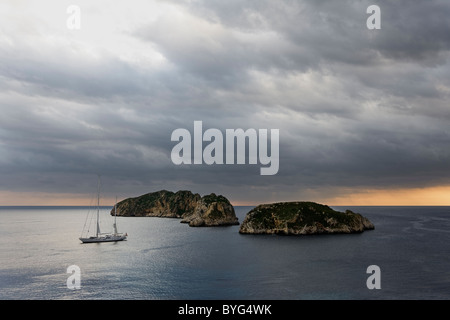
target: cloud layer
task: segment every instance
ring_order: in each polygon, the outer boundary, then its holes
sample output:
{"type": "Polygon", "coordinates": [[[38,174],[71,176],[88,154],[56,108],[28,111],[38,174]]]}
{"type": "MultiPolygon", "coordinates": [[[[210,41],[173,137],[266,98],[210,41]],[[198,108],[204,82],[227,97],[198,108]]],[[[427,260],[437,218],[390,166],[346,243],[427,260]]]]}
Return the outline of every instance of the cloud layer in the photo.
{"type": "Polygon", "coordinates": [[[106,1],[78,1],[81,11],[81,30],[67,30],[66,23],[68,2],[47,0],[36,3],[29,1],[3,1],[0,9],[0,191],[88,194],[96,183],[95,174],[103,174],[106,192],[125,197],[165,188],[175,190],[186,188],[202,193],[219,192],[236,201],[263,201],[299,199],[315,194],[337,195],[344,190],[370,189],[417,188],[450,185],[450,157],[449,101],[450,89],[450,4],[446,1],[377,1],[381,9],[382,30],[368,30],[366,25],[368,1],[160,1],[129,1],[112,6],[106,1]],[[193,130],[194,120],[202,120],[205,128],[280,129],[280,169],[276,176],[259,176],[259,165],[207,165],[175,166],[170,159],[172,131],[178,128],[193,130]]]}

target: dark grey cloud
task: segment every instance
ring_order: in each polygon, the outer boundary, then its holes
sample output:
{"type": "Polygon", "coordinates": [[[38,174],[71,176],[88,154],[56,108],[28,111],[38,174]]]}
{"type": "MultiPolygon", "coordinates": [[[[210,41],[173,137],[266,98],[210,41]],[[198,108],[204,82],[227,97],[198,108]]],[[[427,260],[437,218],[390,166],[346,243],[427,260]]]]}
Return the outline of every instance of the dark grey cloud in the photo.
{"type": "Polygon", "coordinates": [[[10,26],[0,33],[0,102],[0,171],[1,175],[0,190],[86,193],[88,178],[95,185],[95,174],[101,173],[110,193],[128,196],[163,188],[175,190],[184,188],[203,193],[211,192],[224,193],[234,200],[285,199],[307,195],[306,190],[329,192],[334,188],[369,188],[420,187],[449,184],[450,141],[448,100],[450,94],[449,35],[450,5],[444,1],[378,1],[382,14],[382,30],[367,30],[366,25],[368,1],[156,1],[155,7],[165,7],[157,15],[134,24],[130,19],[128,31],[113,30],[104,37],[117,37],[117,43],[100,49],[91,42],[49,41],[45,36],[62,37],[56,34],[33,36],[35,43],[31,44],[21,37],[23,30],[10,26]],[[276,176],[259,176],[260,165],[174,165],[170,159],[172,130],[185,128],[192,132],[194,120],[202,120],[205,128],[280,129],[280,170],[276,176]],[[127,49],[127,55],[122,54],[123,46],[135,45],[127,49]]]}
{"type": "Polygon", "coordinates": [[[420,1],[405,1],[383,0],[375,2],[367,1],[267,1],[246,1],[244,5],[241,1],[225,1],[205,1],[187,2],[186,6],[194,13],[208,20],[221,23],[229,27],[249,32],[271,30],[291,41],[295,46],[306,47],[303,57],[300,50],[296,52],[298,59],[304,58],[308,54],[313,53],[310,57],[328,62],[343,62],[351,64],[372,64],[378,61],[377,54],[395,60],[431,61],[450,49],[450,40],[447,33],[450,28],[448,17],[449,9],[448,3],[444,0],[420,1]],[[366,9],[373,3],[381,7],[383,32],[375,33],[365,28],[367,18],[366,9]]]}
{"type": "Polygon", "coordinates": [[[449,9],[448,3],[442,0],[430,1],[425,2],[416,0],[408,2],[394,1],[384,1],[379,4],[387,7],[383,11],[383,15],[386,19],[386,24],[387,32],[375,38],[374,44],[377,49],[386,57],[398,60],[409,60],[426,63],[432,65],[445,63],[446,57],[445,53],[450,49],[450,39],[448,35],[448,30],[450,30],[450,24],[448,19],[449,9]]]}

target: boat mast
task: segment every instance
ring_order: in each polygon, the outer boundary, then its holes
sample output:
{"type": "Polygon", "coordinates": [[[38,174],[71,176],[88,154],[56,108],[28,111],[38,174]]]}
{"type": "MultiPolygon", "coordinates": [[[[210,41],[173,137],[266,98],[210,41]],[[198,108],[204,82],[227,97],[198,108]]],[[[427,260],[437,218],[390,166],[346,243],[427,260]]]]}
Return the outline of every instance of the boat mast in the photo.
{"type": "Polygon", "coordinates": [[[99,221],[99,213],[100,191],[100,174],[98,177],[98,184],[97,201],[97,223],[96,236],[97,238],[100,232],[99,221]]]}
{"type": "Polygon", "coordinates": [[[114,226],[113,224],[114,230],[114,235],[117,235],[118,234],[117,230],[116,219],[116,210],[117,198],[116,196],[116,201],[114,207],[114,226]]]}

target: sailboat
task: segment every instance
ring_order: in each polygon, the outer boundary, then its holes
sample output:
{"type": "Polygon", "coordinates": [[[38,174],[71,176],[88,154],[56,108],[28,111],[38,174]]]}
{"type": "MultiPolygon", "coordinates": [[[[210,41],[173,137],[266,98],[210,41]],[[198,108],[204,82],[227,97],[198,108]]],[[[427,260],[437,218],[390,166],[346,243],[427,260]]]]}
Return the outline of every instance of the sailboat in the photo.
{"type": "MultiPolygon", "coordinates": [[[[117,214],[116,213],[116,203],[114,206],[114,214],[113,233],[102,233],[100,229],[99,217],[100,207],[100,177],[98,181],[97,203],[96,226],[96,232],[94,236],[84,237],[80,237],[79,239],[83,243],[90,243],[109,242],[113,242],[126,240],[127,236],[127,233],[123,234],[124,233],[118,233],[116,219],[117,214]]],[[[117,199],[116,202],[117,204],[117,199]]]]}

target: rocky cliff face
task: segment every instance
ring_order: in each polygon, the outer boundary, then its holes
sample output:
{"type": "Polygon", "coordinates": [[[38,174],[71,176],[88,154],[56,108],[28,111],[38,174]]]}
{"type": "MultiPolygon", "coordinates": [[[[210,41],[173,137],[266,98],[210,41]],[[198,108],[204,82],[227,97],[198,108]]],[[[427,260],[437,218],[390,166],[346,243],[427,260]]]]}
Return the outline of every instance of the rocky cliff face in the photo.
{"type": "Polygon", "coordinates": [[[216,196],[213,192],[213,194],[208,195],[201,198],[192,214],[186,214],[181,222],[185,223],[189,223],[190,226],[209,226],[232,225],[239,225],[238,219],[235,214],[234,208],[229,201],[225,197],[221,196],[216,196]]]}
{"type": "Polygon", "coordinates": [[[313,202],[281,202],[283,203],[266,204],[260,205],[251,210],[246,216],[240,228],[239,232],[245,234],[279,234],[294,235],[313,234],[336,233],[358,233],[367,230],[374,229],[374,225],[366,218],[359,214],[348,210],[345,213],[336,211],[325,205],[318,204],[313,202]]]}
{"type": "MultiPolygon", "coordinates": [[[[212,194],[202,197],[189,191],[178,191],[176,193],[164,190],[147,194],[134,198],[128,198],[116,204],[117,216],[139,216],[160,217],[181,218],[183,223],[187,223],[191,226],[215,226],[239,224],[233,207],[225,197],[212,194]]],[[[114,207],[110,213],[114,215],[114,207]]]]}

